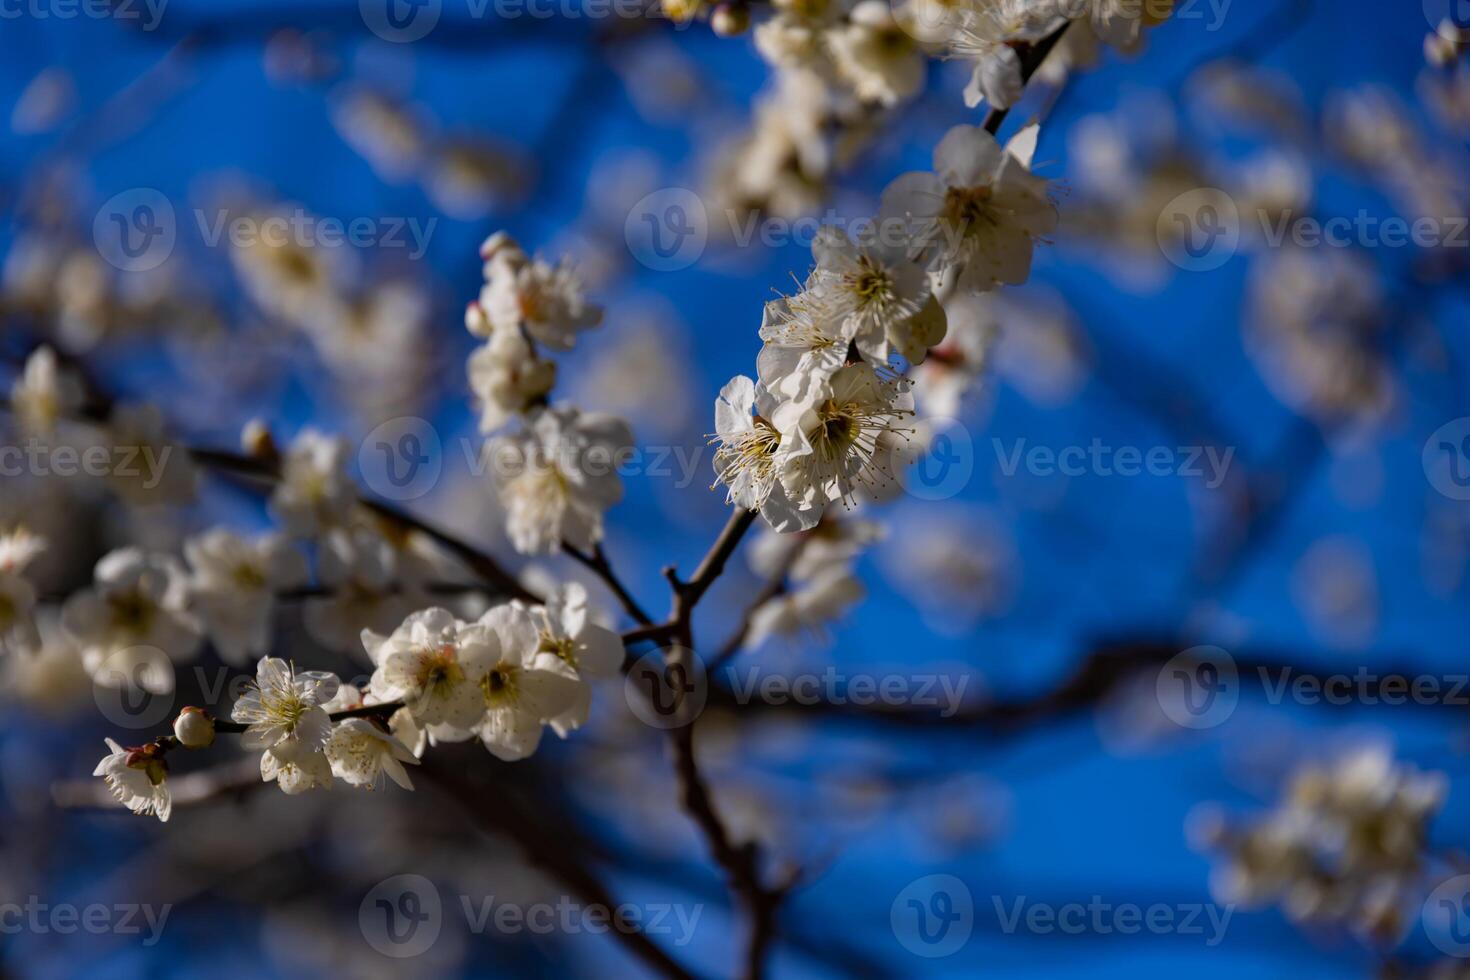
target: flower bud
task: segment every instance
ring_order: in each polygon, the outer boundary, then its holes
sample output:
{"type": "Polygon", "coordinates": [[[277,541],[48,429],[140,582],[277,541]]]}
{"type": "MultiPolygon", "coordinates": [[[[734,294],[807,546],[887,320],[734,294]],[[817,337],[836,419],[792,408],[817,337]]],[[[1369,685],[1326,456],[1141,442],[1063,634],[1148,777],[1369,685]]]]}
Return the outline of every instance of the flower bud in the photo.
{"type": "Polygon", "coordinates": [[[194,749],[209,747],[214,741],[216,733],[213,719],[200,708],[191,706],[184,708],[174,722],[174,733],[180,744],[187,748],[194,749]]]}
{"type": "Polygon", "coordinates": [[[751,20],[749,9],[743,4],[722,3],[716,7],[711,16],[711,28],[716,35],[723,37],[733,37],[743,34],[749,29],[751,20]]]}
{"type": "Polygon", "coordinates": [[[279,450],[266,424],[261,419],[252,419],[243,426],[241,437],[241,446],[246,455],[265,462],[274,462],[279,460],[279,450]]]}

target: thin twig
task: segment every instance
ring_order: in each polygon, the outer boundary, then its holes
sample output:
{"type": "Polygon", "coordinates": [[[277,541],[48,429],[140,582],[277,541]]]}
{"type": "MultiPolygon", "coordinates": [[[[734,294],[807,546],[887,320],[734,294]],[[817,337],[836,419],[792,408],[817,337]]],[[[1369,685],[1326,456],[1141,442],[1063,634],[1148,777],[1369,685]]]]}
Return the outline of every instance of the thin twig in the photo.
{"type": "Polygon", "coordinates": [[[601,544],[595,544],[592,552],[588,554],[568,543],[563,543],[563,551],[596,574],[608,587],[618,599],[630,616],[643,627],[650,627],[654,625],[652,620],[639,604],[617,575],[601,544]]]}

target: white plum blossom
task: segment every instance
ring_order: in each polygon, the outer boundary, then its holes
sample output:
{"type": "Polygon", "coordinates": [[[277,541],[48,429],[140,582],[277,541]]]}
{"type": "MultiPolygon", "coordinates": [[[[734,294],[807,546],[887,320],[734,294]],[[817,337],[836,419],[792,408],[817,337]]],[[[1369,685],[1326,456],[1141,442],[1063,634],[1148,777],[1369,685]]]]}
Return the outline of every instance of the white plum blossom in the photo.
{"type": "Polygon", "coordinates": [[[488,342],[475,350],[468,360],[469,385],[480,406],[480,431],[487,434],[500,428],[514,416],[525,413],[545,398],[555,384],[556,368],[555,363],[537,357],[534,347],[517,329],[494,330],[488,342]]]}
{"type": "Polygon", "coordinates": [[[276,591],[300,586],[307,578],[305,557],[283,536],[271,533],[250,541],[224,528],[215,528],[184,542],[184,551],[192,573],[189,583],[189,606],[201,619],[208,638],[225,661],[238,666],[263,656],[269,646],[276,591]]]}
{"type": "Polygon", "coordinates": [[[328,436],[309,426],[299,433],[280,461],[280,479],[271,495],[270,506],[288,532],[299,537],[312,537],[324,530],[344,523],[355,502],[355,490],[346,472],[346,462],[351,452],[346,438],[328,436]]]}
{"type": "Polygon", "coordinates": [[[937,273],[953,276],[957,287],[982,293],[998,283],[1019,284],[1029,279],[1034,241],[1055,230],[1058,213],[1048,197],[1048,182],[1031,174],[1026,166],[1035,137],[1034,131],[1024,131],[1011,147],[1003,148],[990,133],[979,127],[963,125],[951,128],[934,152],[934,173],[911,173],[900,176],[883,192],[883,220],[904,219],[921,229],[918,236],[939,251],[937,273]]]}
{"type": "Polygon", "coordinates": [[[102,777],[113,796],[137,815],[156,815],[161,822],[167,822],[171,814],[172,802],[171,793],[166,780],[167,768],[157,744],[128,749],[109,738],[104,740],[111,752],[98,763],[92,775],[102,777]]]}
{"type": "Polygon", "coordinates": [[[880,0],[863,0],[852,9],[845,24],[830,29],[825,36],[827,47],[839,76],[851,85],[860,100],[890,106],[914,96],[923,85],[925,60],[911,37],[896,22],[888,4],[880,0]]]}
{"type": "Polygon", "coordinates": [[[42,437],[51,435],[59,422],[76,416],[84,403],[84,390],[81,382],[74,372],[60,365],[55,351],[42,345],[29,356],[20,377],[12,384],[9,397],[10,405],[23,431],[32,436],[42,437]]]}
{"type": "Polygon", "coordinates": [[[777,533],[763,533],[748,545],[747,560],[753,571],[766,578],[772,578],[784,571],[789,580],[800,582],[812,579],[830,566],[849,564],[867,549],[884,538],[885,530],[882,522],[854,516],[839,519],[825,519],[799,539],[777,533]],[[792,548],[796,549],[793,559],[792,548]]]}
{"type": "Polygon", "coordinates": [[[928,349],[943,341],[946,330],[945,311],[931,293],[929,275],[909,237],[896,227],[880,227],[872,243],[855,243],[841,228],[827,226],[815,237],[812,248],[816,264],[807,287],[824,295],[826,309],[846,323],[844,333],[851,337],[865,359],[884,365],[896,354],[911,363],[921,363],[928,349]]]}
{"type": "Polygon", "coordinates": [[[537,411],[522,430],[498,437],[491,447],[494,477],[506,515],[507,530],[515,550],[524,554],[552,553],[566,543],[586,551],[603,538],[603,513],[622,499],[623,489],[617,468],[622,456],[631,448],[632,436],[625,422],[610,415],[581,412],[572,406],[557,406],[537,411]]]}
{"type": "Polygon", "coordinates": [[[892,454],[884,440],[891,436],[903,437],[909,430],[913,401],[906,382],[883,380],[869,364],[860,362],[843,367],[829,381],[776,408],[772,420],[781,437],[780,456],[782,485],[799,509],[820,508],[830,501],[842,500],[851,506],[860,487],[892,481],[892,454]]]}
{"type": "Polygon", "coordinates": [[[296,795],[314,788],[331,788],[333,775],[331,764],[322,750],[298,755],[282,754],[273,748],[263,751],[260,762],[262,782],[276,782],[283,792],[289,795],[296,795]]]}
{"type": "Polygon", "coordinates": [[[992,299],[1002,294],[982,294],[962,293],[946,303],[947,329],[945,340],[929,351],[929,356],[911,372],[917,405],[924,415],[930,417],[954,418],[959,415],[965,395],[971,391],[987,371],[1000,329],[999,309],[992,299]]]}
{"type": "Polygon", "coordinates": [[[490,609],[475,625],[490,631],[496,640],[497,653],[476,687],[482,698],[483,719],[477,731],[487,750],[507,762],[526,758],[537,750],[545,724],[567,715],[579,704],[584,686],[574,669],[558,652],[542,651],[542,635],[528,610],[510,603],[490,609]]]}
{"type": "MultiPolygon", "coordinates": [[[[624,644],[616,633],[592,621],[586,588],[578,582],[568,582],[557,588],[544,605],[530,608],[541,634],[537,654],[552,654],[573,670],[578,678],[607,678],[617,676],[624,659],[624,644]]],[[[578,684],[575,702],[562,713],[549,719],[553,729],[562,737],[586,722],[590,712],[591,688],[586,684],[578,684]]]]}
{"type": "Polygon", "coordinates": [[[443,608],[431,608],[410,615],[393,633],[385,637],[364,630],[361,641],[376,667],[371,682],[371,694],[380,702],[402,701],[413,720],[422,727],[433,727],[436,737],[467,737],[484,716],[485,708],[480,682],[500,654],[499,638],[490,627],[461,622],[443,608]]]}
{"type": "Polygon", "coordinates": [[[478,300],[484,312],[486,326],[493,331],[523,331],[535,342],[555,350],[571,350],[577,334],[598,325],[602,319],[602,308],[585,300],[581,280],[567,262],[553,265],[539,259],[529,258],[515,243],[493,236],[481,250],[489,255],[484,268],[486,282],[478,300]]]}
{"type": "Polygon", "coordinates": [[[292,665],[279,658],[265,657],[258,662],[256,679],[232,708],[232,720],[249,726],[241,737],[241,743],[246,749],[269,750],[279,763],[299,763],[307,756],[320,753],[331,730],[330,716],[323,706],[336,695],[339,683],[335,675],[325,672],[296,672],[292,665]]]}
{"type": "Polygon", "coordinates": [[[822,507],[814,504],[800,509],[790,499],[780,479],[782,459],[779,453],[781,437],[770,417],[778,404],[763,387],[743,376],[737,376],[722,389],[715,408],[718,447],[713,458],[718,482],[728,486],[727,502],[759,513],[776,530],[806,529],[820,518],[822,507]]]}
{"type": "Polygon", "coordinates": [[[763,346],[757,358],[757,376],[764,388],[782,397],[795,397],[810,385],[822,383],[845,364],[855,332],[862,322],[846,315],[849,311],[836,302],[839,298],[833,290],[808,289],[794,295],[773,300],[766,304],[759,333],[763,346]]]}
{"type": "Polygon", "coordinates": [[[772,637],[792,638],[805,634],[823,638],[825,626],[839,618],[865,596],[865,589],[847,566],[839,564],[827,567],[792,592],[773,598],[756,609],[751,615],[750,628],[746,641],[751,647],[757,647],[772,637]]]}
{"type": "Polygon", "coordinates": [[[333,729],[325,746],[325,754],[334,775],[350,785],[372,790],[382,786],[384,774],[402,788],[412,790],[412,783],[402,764],[418,764],[418,760],[410,749],[391,734],[366,718],[348,718],[338,723],[333,729]]]}
{"type": "Polygon", "coordinates": [[[1013,42],[1035,43],[1065,24],[1058,0],[982,0],[961,8],[950,41],[952,52],[975,62],[971,81],[964,92],[965,104],[970,107],[978,105],[982,98],[994,108],[1008,109],[1019,101],[1024,84],[1019,60],[1013,42]]]}
{"type": "Polygon", "coordinates": [[[62,626],[79,649],[84,667],[97,684],[107,687],[137,686],[157,695],[172,692],[175,680],[167,661],[187,660],[196,653],[201,641],[199,626],[186,611],[186,579],[179,562],[169,557],[148,554],[137,548],[124,548],[105,555],[96,565],[93,586],[73,594],[62,609],[62,626]]]}

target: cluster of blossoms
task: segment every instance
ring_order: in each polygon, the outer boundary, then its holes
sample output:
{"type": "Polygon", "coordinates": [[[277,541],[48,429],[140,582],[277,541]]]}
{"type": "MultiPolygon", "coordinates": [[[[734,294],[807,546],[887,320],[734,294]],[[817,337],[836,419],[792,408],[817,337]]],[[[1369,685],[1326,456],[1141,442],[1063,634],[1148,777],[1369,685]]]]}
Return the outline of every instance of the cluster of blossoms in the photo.
{"type": "MultiPolygon", "coordinates": [[[[616,675],[624,658],[621,637],[591,621],[585,588],[575,583],[562,586],[543,606],[514,602],[496,606],[469,623],[438,607],[413,613],[388,636],[364,630],[360,639],[375,668],[363,691],[326,672],[299,671],[279,657],[260,658],[253,683],[232,708],[231,719],[245,749],[260,752],[260,777],[292,795],[340,782],[362,789],[380,788],[388,778],[405,789],[413,789],[405,765],[417,765],[428,745],[479,738],[489,751],[504,760],[521,760],[535,753],[546,725],[563,737],[586,722],[592,702],[588,680],[616,675]]],[[[171,806],[166,753],[176,746],[197,749],[211,746],[221,726],[197,708],[186,708],[175,721],[173,736],[128,749],[108,740],[109,752],[96,769],[116,798],[134,811],[168,819],[171,806]]]]}
{"type": "MultiPolygon", "coordinates": [[[[972,77],[963,94],[967,105],[1007,109],[1018,101],[1026,79],[1020,50],[1046,43],[1049,50],[1037,73],[1049,83],[1060,84],[1072,70],[1093,64],[1103,43],[1131,53],[1141,45],[1144,30],[1170,17],[1173,0],[911,0],[899,5],[870,0],[774,0],[770,14],[754,28],[755,46],[776,71],[774,89],[757,111],[752,133],[732,147],[719,169],[717,185],[730,197],[727,205],[796,217],[817,204],[830,175],[880,132],[884,114],[916,96],[922,88],[929,58],[962,59],[973,64],[972,77]]],[[[711,27],[721,35],[740,34],[751,24],[744,4],[720,3],[710,10],[711,27]]],[[[704,12],[703,0],[665,0],[665,13],[685,22],[704,12]]]]}
{"type": "Polygon", "coordinates": [[[914,399],[901,370],[921,363],[947,337],[947,307],[1003,284],[1019,284],[1029,277],[1034,243],[1054,229],[1057,220],[1046,182],[1028,170],[1038,132],[1029,127],[1004,147],[985,129],[961,125],[949,131],[935,150],[934,172],[902,174],[884,191],[881,214],[862,233],[851,236],[837,228],[824,228],[813,243],[815,266],[800,292],[768,303],[763,320],[756,380],[740,376],[725,385],[716,404],[716,470],[731,503],[759,512],[778,531],[808,530],[816,525],[830,502],[849,504],[890,486],[913,431],[914,399]]]}
{"type": "Polygon", "coordinates": [[[1385,748],[1371,747],[1349,753],[1328,767],[1309,765],[1294,775],[1281,806],[1251,826],[1234,827],[1210,811],[1196,818],[1195,836],[1200,846],[1223,856],[1225,862],[1212,875],[1211,886],[1218,902],[1255,906],[1278,903],[1292,920],[1347,925],[1367,937],[1395,942],[1402,938],[1424,900],[1428,828],[1447,792],[1444,777],[1395,763],[1385,748]]]}
{"type": "Polygon", "coordinates": [[[773,636],[797,641],[825,640],[827,624],[837,620],[866,596],[866,590],[853,569],[858,556],[883,537],[884,529],[879,522],[855,516],[839,520],[828,517],[797,540],[768,530],[751,543],[747,555],[753,571],[769,580],[785,579],[789,587],[752,611],[747,642],[754,648],[773,636]]]}
{"type": "Polygon", "coordinates": [[[601,323],[603,309],[585,300],[581,281],[565,262],[554,265],[528,256],[505,232],[497,232],[481,246],[485,280],[479,299],[468,306],[464,323],[471,334],[486,341],[469,359],[469,384],[480,405],[482,432],[491,433],[520,418],[520,429],[498,435],[488,446],[500,500],[506,512],[506,530],[516,551],[527,554],[554,553],[566,545],[588,550],[602,540],[604,512],[622,498],[622,484],[615,467],[633,443],[627,424],[611,415],[584,412],[568,404],[549,405],[548,396],[557,376],[554,363],[539,356],[539,348],[564,352],[573,349],[578,334],[601,323]]]}

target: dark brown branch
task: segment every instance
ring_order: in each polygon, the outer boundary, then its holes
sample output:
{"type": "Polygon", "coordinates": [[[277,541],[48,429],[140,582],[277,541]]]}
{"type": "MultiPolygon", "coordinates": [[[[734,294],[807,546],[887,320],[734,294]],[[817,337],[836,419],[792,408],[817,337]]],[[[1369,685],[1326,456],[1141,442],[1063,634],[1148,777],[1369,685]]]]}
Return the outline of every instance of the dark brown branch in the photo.
{"type": "MultiPolygon", "coordinates": [[[[775,937],[777,911],[791,884],[768,888],[762,881],[759,850],[754,841],[736,843],[716,808],[707,780],[699,768],[694,737],[694,719],[669,731],[682,806],[699,829],[714,860],[725,873],[729,886],[750,919],[743,976],[753,980],[763,976],[769,948],[775,937]]],[[[688,581],[681,580],[671,566],[663,571],[675,594],[669,624],[674,642],[683,648],[686,656],[693,656],[694,644],[692,618],[695,607],[719,576],[757,517],[756,511],[736,509],[688,581]]]]}

